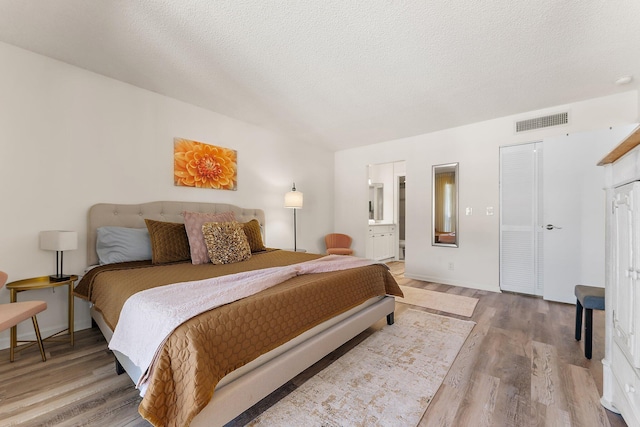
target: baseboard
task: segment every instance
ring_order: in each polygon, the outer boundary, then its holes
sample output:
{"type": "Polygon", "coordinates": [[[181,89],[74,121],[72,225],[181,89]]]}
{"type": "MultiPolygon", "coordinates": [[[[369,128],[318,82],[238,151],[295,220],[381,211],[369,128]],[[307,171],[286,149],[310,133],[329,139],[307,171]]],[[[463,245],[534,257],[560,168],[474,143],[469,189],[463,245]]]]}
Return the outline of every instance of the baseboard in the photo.
{"type": "Polygon", "coordinates": [[[448,278],[442,277],[426,276],[412,273],[405,270],[404,276],[407,278],[423,281],[456,286],[487,291],[501,293],[499,285],[492,285],[480,283],[468,282],[461,281],[457,280],[452,280],[448,278]]]}
{"type": "MultiPolygon", "coordinates": [[[[40,324],[40,332],[44,338],[68,328],[66,323],[63,325],[54,326],[43,328],[40,324]]],[[[91,319],[83,320],[74,322],[74,331],[76,332],[85,329],[92,328],[91,319]]],[[[9,330],[3,332],[3,336],[0,340],[0,350],[9,348],[10,342],[9,330]]],[[[31,331],[24,333],[18,334],[18,340],[35,340],[35,333],[31,326],[31,331]]],[[[29,320],[29,327],[32,324],[29,320]]]]}

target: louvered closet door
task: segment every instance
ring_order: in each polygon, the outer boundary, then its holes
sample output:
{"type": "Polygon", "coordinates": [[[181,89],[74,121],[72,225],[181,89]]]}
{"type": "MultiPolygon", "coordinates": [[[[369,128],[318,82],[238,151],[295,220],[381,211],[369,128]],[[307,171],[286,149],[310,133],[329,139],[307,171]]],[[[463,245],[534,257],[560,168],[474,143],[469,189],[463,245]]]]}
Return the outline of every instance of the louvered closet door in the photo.
{"type": "Polygon", "coordinates": [[[542,281],[542,234],[540,225],[542,184],[541,176],[542,164],[542,142],[502,147],[500,153],[500,289],[507,291],[537,295],[542,295],[543,290],[542,281]]]}

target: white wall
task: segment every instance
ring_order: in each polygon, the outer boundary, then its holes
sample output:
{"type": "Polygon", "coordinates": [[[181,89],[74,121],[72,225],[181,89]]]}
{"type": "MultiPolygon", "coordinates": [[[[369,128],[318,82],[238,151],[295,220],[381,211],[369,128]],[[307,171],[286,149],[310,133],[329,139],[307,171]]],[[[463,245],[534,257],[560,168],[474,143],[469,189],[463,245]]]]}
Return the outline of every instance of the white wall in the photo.
{"type": "MultiPolygon", "coordinates": [[[[284,194],[290,190],[293,180],[305,197],[304,208],[298,212],[298,246],[313,252],[324,251],[324,235],[333,231],[333,152],[301,146],[279,134],[101,76],[0,42],[0,195],[4,205],[0,212],[0,269],[7,271],[10,281],[55,273],[55,254],[38,249],[38,231],[52,229],[78,230],[80,250],[65,252],[65,273],[81,273],[85,267],[86,217],[89,207],[98,202],[135,203],[157,200],[175,200],[231,203],[244,207],[264,209],[267,217],[266,244],[272,247],[293,248],[293,219],[291,210],[283,208],[284,194]],[[232,148],[238,151],[238,191],[227,191],[177,187],[173,185],[173,137],[182,137],[232,148]]],[[[20,294],[19,299],[44,299],[50,307],[38,317],[44,334],[64,328],[66,324],[66,291],[42,290],[20,294]]],[[[87,304],[77,299],[76,328],[84,328],[90,325],[87,304]]],[[[0,347],[8,347],[8,331],[0,334],[0,347]]],[[[4,288],[0,292],[0,302],[9,302],[9,293],[4,288]]],[[[19,334],[30,333],[31,327],[26,323],[19,328],[19,334]]]]}
{"type": "Polygon", "coordinates": [[[353,247],[357,253],[364,253],[367,224],[367,165],[406,160],[406,276],[429,281],[495,291],[499,291],[499,146],[539,140],[549,136],[599,129],[638,122],[638,95],[636,90],[606,97],[530,112],[422,135],[335,152],[335,229],[353,236],[353,247]],[[431,246],[431,165],[459,162],[459,201],[460,205],[459,248],[431,246]],[[514,135],[514,121],[566,111],[570,111],[570,125],[514,135]],[[484,215],[487,206],[494,208],[494,216],[484,215]],[[472,217],[463,215],[467,207],[474,208],[472,217]],[[454,263],[454,270],[447,269],[450,262],[454,263]]]}

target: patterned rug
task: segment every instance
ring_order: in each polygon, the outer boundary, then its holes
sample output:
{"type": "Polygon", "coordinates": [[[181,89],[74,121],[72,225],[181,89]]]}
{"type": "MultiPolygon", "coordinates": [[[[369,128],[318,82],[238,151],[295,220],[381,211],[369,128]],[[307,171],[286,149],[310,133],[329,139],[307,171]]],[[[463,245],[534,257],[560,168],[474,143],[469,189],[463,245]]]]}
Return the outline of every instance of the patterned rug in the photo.
{"type": "Polygon", "coordinates": [[[467,317],[471,317],[478,302],[477,298],[439,292],[412,287],[399,285],[405,297],[401,298],[396,297],[397,302],[409,304],[440,311],[467,317]]]}
{"type": "Polygon", "coordinates": [[[475,323],[470,321],[462,320],[410,309],[396,314],[396,322],[377,331],[337,360],[296,389],[247,425],[252,426],[320,426],[327,427],[350,426],[416,426],[441,384],[475,323]]]}

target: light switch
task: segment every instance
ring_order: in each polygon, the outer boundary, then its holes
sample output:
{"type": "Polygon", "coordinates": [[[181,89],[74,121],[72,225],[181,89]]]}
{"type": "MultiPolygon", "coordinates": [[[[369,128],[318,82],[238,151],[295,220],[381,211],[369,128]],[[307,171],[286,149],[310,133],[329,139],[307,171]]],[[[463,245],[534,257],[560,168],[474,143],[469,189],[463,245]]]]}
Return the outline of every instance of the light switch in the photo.
{"type": "Polygon", "coordinates": [[[486,210],[486,214],[487,216],[491,216],[494,215],[494,211],[493,207],[487,207],[486,210]]]}
{"type": "Polygon", "coordinates": [[[466,214],[467,216],[472,215],[472,209],[471,207],[467,207],[466,210],[466,214]]]}

